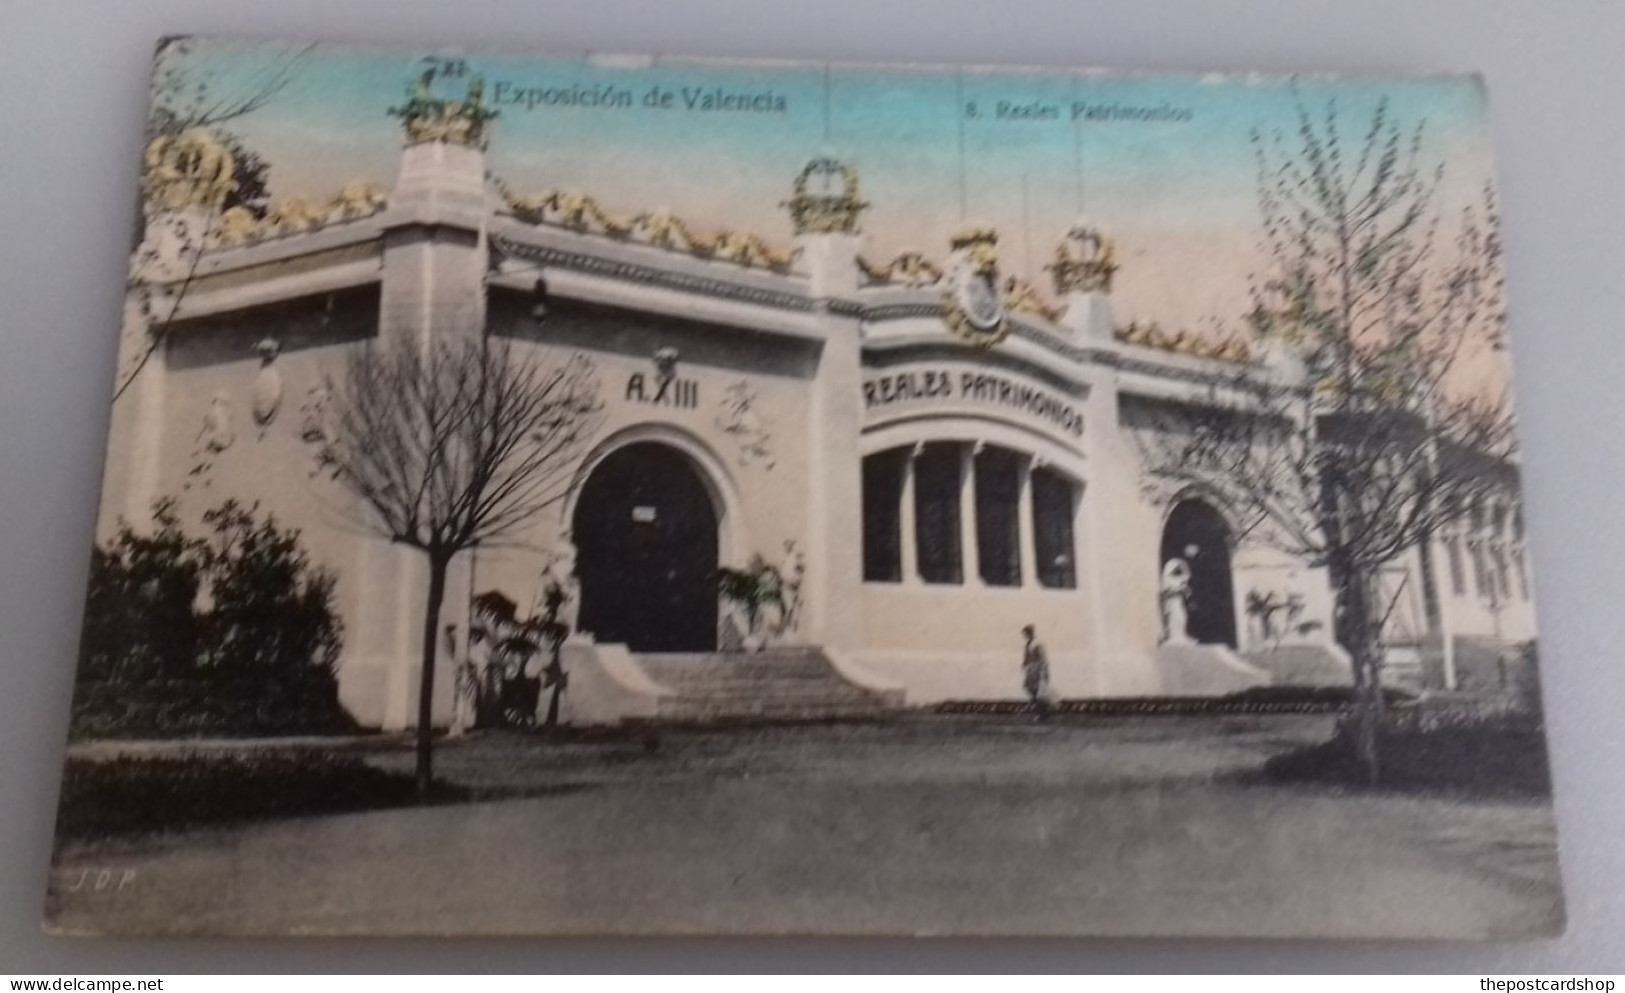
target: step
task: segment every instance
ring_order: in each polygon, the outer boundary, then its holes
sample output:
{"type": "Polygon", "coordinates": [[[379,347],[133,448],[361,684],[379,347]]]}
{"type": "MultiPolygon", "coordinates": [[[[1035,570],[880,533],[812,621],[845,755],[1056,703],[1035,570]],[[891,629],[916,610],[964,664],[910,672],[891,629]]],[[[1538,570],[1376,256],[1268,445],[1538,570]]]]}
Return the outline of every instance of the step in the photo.
{"type": "Polygon", "coordinates": [[[673,692],[658,705],[659,718],[690,721],[720,721],[733,719],[806,720],[873,715],[884,712],[900,702],[848,682],[818,648],[782,648],[753,653],[654,653],[634,655],[635,660],[649,677],[673,692]]]}
{"type": "Polygon", "coordinates": [[[768,701],[720,706],[704,701],[680,701],[663,703],[659,708],[658,716],[669,719],[708,720],[744,717],[769,718],[818,719],[854,716],[870,716],[887,712],[889,708],[878,702],[851,704],[790,705],[768,701]]]}
{"type": "Polygon", "coordinates": [[[718,685],[693,684],[670,687],[677,696],[716,699],[748,699],[772,697],[791,699],[801,699],[826,696],[839,697],[865,698],[871,695],[863,689],[833,680],[814,683],[793,684],[774,682],[746,685],[742,684],[718,685]]]}
{"type": "Polygon", "coordinates": [[[708,694],[680,695],[666,699],[676,702],[694,702],[716,707],[751,707],[765,703],[794,707],[822,707],[866,706],[870,704],[879,704],[883,701],[862,694],[826,693],[791,695],[786,694],[730,695],[712,695],[708,694]]]}
{"type": "Polygon", "coordinates": [[[1250,664],[1271,673],[1273,685],[1316,686],[1347,686],[1353,681],[1349,665],[1325,645],[1290,643],[1274,647],[1256,649],[1241,654],[1250,664]]]}
{"type": "Polygon", "coordinates": [[[755,708],[765,706],[793,708],[820,707],[854,707],[885,706],[885,700],[872,697],[822,694],[799,697],[774,696],[746,697],[720,697],[682,696],[665,698],[661,704],[702,706],[716,708],[755,708]]]}
{"type": "Polygon", "coordinates": [[[869,695],[863,690],[833,679],[792,681],[754,681],[680,682],[663,684],[680,696],[702,696],[710,698],[748,698],[768,696],[803,698],[811,696],[845,695],[862,697],[869,695]]]}
{"type": "Polygon", "coordinates": [[[645,665],[643,670],[651,675],[681,681],[694,681],[711,679],[741,681],[815,681],[832,677],[828,669],[799,668],[782,671],[759,669],[740,669],[725,667],[706,668],[681,666],[645,665]]]}
{"type": "Polygon", "coordinates": [[[821,668],[826,664],[820,656],[802,654],[773,656],[721,654],[709,657],[705,656],[672,655],[661,653],[651,653],[638,656],[654,665],[677,668],[704,668],[775,669],[812,669],[821,668]]]}
{"type": "Polygon", "coordinates": [[[833,685],[845,685],[842,681],[825,676],[796,676],[780,678],[765,677],[697,676],[671,678],[666,674],[655,671],[647,674],[656,681],[675,690],[712,691],[724,692],[732,690],[749,691],[776,686],[798,689],[817,688],[833,685]]]}
{"type": "Polygon", "coordinates": [[[749,684],[772,683],[816,683],[826,681],[841,681],[828,665],[800,665],[780,669],[752,666],[748,667],[729,664],[710,666],[701,664],[650,662],[639,659],[645,672],[656,681],[676,685],[722,683],[749,684]]]}

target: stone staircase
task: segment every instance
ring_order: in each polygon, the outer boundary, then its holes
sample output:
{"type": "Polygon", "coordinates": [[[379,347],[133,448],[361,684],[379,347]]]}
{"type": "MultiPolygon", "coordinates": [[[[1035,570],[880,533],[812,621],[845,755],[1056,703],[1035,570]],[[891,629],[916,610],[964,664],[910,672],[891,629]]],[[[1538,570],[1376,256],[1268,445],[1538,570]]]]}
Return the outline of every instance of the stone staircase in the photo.
{"type": "Polygon", "coordinates": [[[758,653],[660,653],[634,654],[633,659],[649,678],[672,693],[660,700],[655,719],[681,721],[795,721],[876,716],[902,706],[902,692],[868,690],[847,680],[821,650],[815,647],[766,648],[758,653]]]}
{"type": "Polygon", "coordinates": [[[1520,647],[1497,638],[1486,636],[1457,635],[1454,645],[1454,661],[1457,677],[1457,691],[1494,694],[1512,691],[1531,682],[1532,676],[1526,672],[1528,661],[1520,647]]]}
{"type": "Polygon", "coordinates": [[[1352,669],[1346,655],[1328,643],[1288,643],[1277,646],[1250,650],[1240,654],[1248,663],[1270,674],[1273,685],[1316,687],[1352,685],[1352,669]]]}
{"type": "Polygon", "coordinates": [[[1171,696],[1223,696],[1272,683],[1270,674],[1239,658],[1233,650],[1223,645],[1184,643],[1164,643],[1158,647],[1156,659],[1164,694],[1171,696]]]}

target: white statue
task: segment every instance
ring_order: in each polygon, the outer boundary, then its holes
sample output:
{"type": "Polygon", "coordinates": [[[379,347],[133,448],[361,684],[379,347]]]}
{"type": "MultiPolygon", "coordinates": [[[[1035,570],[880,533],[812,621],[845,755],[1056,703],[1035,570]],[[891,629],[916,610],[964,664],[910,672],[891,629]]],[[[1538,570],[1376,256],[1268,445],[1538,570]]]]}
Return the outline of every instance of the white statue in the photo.
{"type": "Polygon", "coordinates": [[[1188,633],[1188,611],[1187,602],[1190,594],[1191,570],[1185,559],[1176,557],[1170,559],[1164,564],[1161,575],[1160,600],[1163,625],[1163,642],[1171,644],[1191,644],[1192,640],[1188,633]]]}
{"type": "Polygon", "coordinates": [[[577,550],[567,535],[555,550],[546,570],[546,581],[557,584],[564,595],[556,620],[562,624],[571,635],[577,633],[578,627],[581,594],[579,579],[576,574],[577,550]]]}

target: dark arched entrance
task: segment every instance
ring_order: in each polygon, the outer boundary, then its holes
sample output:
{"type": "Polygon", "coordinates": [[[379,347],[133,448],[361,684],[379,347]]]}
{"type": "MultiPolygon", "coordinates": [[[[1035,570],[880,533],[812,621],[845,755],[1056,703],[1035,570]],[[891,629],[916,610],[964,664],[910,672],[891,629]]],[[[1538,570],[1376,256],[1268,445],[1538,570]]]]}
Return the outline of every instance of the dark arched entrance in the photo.
{"type": "Polygon", "coordinates": [[[711,651],[716,649],[717,600],[714,574],[718,564],[718,517],[710,493],[689,458],[669,446],[648,442],[629,445],[612,452],[591,472],[578,497],[572,525],[581,591],[579,627],[603,643],[624,643],[635,652],[711,651]]]}
{"type": "Polygon", "coordinates": [[[1223,644],[1236,648],[1237,642],[1229,530],[1220,514],[1210,505],[1200,500],[1184,500],[1175,505],[1165,523],[1159,560],[1159,570],[1175,557],[1187,560],[1191,573],[1187,629],[1190,638],[1199,644],[1223,644]]]}

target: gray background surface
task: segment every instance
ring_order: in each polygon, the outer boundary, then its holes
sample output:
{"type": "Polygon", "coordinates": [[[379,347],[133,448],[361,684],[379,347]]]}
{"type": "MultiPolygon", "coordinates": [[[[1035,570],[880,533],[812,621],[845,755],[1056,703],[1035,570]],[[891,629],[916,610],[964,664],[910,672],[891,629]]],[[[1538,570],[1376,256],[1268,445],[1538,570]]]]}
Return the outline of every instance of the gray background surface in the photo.
{"type": "Polygon", "coordinates": [[[1625,339],[1617,292],[1625,279],[1625,196],[1619,179],[1625,152],[1625,4],[1606,2],[1476,3],[1471,0],[1290,0],[1158,2],[804,0],[791,8],[722,0],[352,0],[106,0],[0,0],[0,599],[0,972],[712,970],[1452,971],[1467,973],[1625,971],[1625,671],[1618,649],[1625,637],[1625,519],[1616,510],[1625,480],[1625,339]],[[1518,382],[1570,925],[1559,942],[1493,946],[1266,943],[882,941],[82,942],[44,939],[38,927],[102,453],[151,43],[164,33],[206,33],[570,53],[584,50],[898,61],[960,61],[1192,70],[1482,71],[1489,80],[1507,234],[1518,382]]]}

